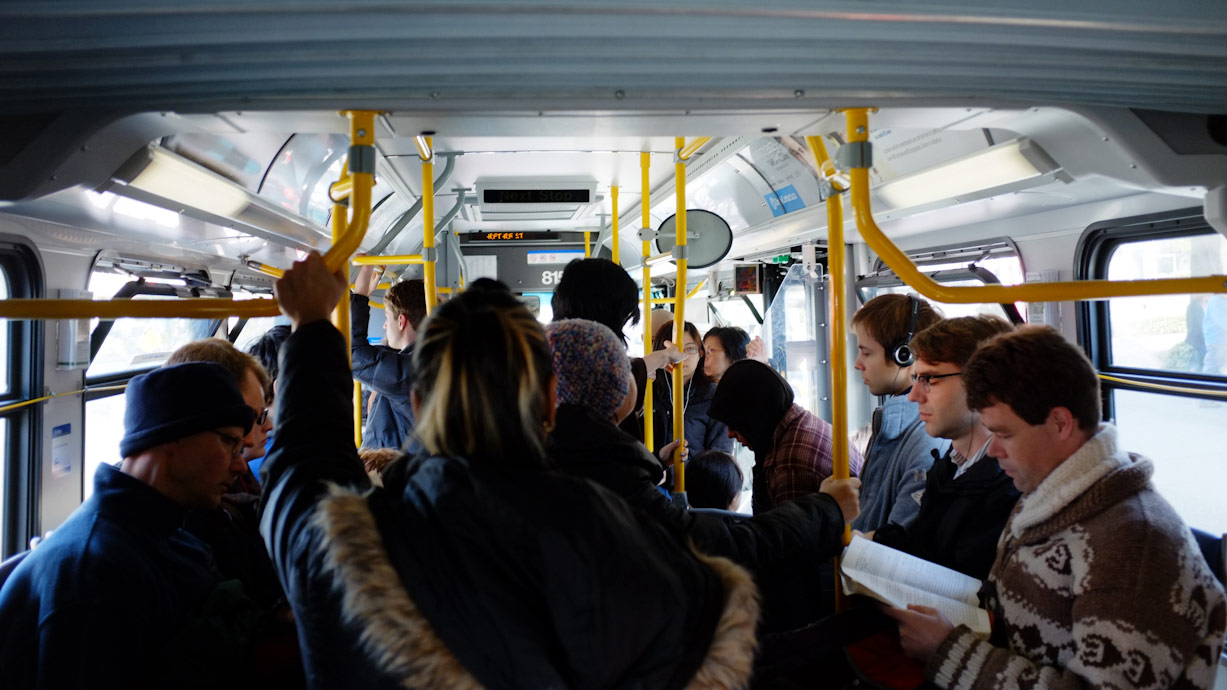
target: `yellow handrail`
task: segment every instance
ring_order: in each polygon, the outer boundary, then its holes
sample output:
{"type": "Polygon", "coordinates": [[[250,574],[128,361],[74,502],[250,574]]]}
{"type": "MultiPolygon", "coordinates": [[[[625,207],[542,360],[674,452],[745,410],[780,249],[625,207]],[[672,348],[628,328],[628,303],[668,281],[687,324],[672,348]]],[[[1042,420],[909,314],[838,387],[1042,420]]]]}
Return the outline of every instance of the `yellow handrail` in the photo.
{"type": "MultiPolygon", "coordinates": [[[[888,239],[874,221],[870,204],[867,160],[865,166],[850,168],[852,204],[855,211],[858,229],[868,245],[899,278],[926,298],[948,304],[1031,302],[1105,299],[1115,297],[1201,293],[1227,293],[1227,275],[1191,278],[1120,281],[1096,280],[1032,283],[1009,286],[997,285],[955,287],[939,284],[918,270],[911,260],[888,239]]],[[[845,111],[849,144],[868,142],[867,109],[856,108],[845,111]]]]}
{"type": "Polygon", "coordinates": [[[703,278],[693,289],[686,294],[687,299],[693,298],[707,283],[707,278],[703,278]]]}
{"type": "MultiPolygon", "coordinates": [[[[685,347],[685,298],[684,293],[687,277],[686,240],[686,201],[685,197],[686,165],[681,155],[685,147],[685,137],[675,137],[675,148],[678,154],[675,164],[676,210],[675,222],[676,246],[679,255],[676,261],[676,285],[680,288],[675,293],[674,320],[674,342],[680,350],[685,347]]],[[[684,397],[683,366],[673,366],[673,439],[682,441],[675,450],[673,456],[674,478],[674,491],[685,492],[684,466],[682,454],[685,445],[684,434],[684,397]]]]}
{"type": "MultiPolygon", "coordinates": [[[[280,314],[275,300],[240,300],[204,298],[176,300],[135,300],[131,299],[103,300],[11,299],[0,301],[0,318],[18,319],[139,318],[221,318],[232,316],[251,318],[273,316],[280,314]]],[[[338,221],[346,230],[324,256],[327,267],[338,272],[361,243],[369,222],[371,210],[371,192],[374,182],[373,170],[344,173],[353,177],[353,185],[349,208],[353,216],[346,220],[343,213],[338,221]]],[[[351,141],[355,151],[365,151],[368,162],[356,165],[374,168],[374,111],[347,111],[351,128],[351,141]]],[[[280,270],[260,264],[259,271],[274,275],[280,270]]]]}
{"type": "Polygon", "coordinates": [[[260,262],[252,260],[248,260],[244,262],[248,267],[258,272],[278,278],[282,277],[285,272],[283,269],[276,268],[260,262]]]}
{"type": "MultiPolygon", "coordinates": [[[[831,307],[830,332],[830,356],[832,383],[833,476],[838,479],[850,478],[850,464],[847,427],[847,383],[844,285],[845,251],[842,198],[838,193],[830,192],[826,200],[828,223],[828,272],[830,276],[830,301],[831,307]]],[[[835,171],[822,139],[816,136],[807,136],[806,140],[819,169],[830,183],[835,171]]],[[[844,543],[849,543],[851,538],[850,524],[845,522],[844,543]]]]}
{"type": "Polygon", "coordinates": [[[436,266],[433,258],[435,246],[434,240],[435,226],[433,159],[433,137],[424,137],[425,149],[421,166],[423,190],[423,256],[433,257],[423,262],[423,268],[425,287],[426,314],[429,316],[437,304],[438,299],[437,294],[436,266]]]}
{"type": "Polygon", "coordinates": [[[351,258],[351,264],[361,266],[370,265],[416,265],[425,263],[423,255],[389,255],[357,256],[351,258]]]}
{"type": "Polygon", "coordinates": [[[1103,380],[1120,384],[1125,384],[1142,388],[1168,392],[1185,393],[1208,396],[1227,398],[1227,391],[1218,391],[1160,384],[1135,380],[1099,373],[1098,377],[1103,380]]]}
{"type": "MultiPolygon", "coordinates": [[[[651,285],[650,268],[646,263],[641,261],[642,267],[643,301],[643,312],[642,319],[644,335],[643,340],[643,351],[646,356],[652,351],[654,333],[650,333],[651,327],[651,285]]],[[[650,228],[650,152],[642,152],[640,156],[641,178],[641,228],[650,228]]],[[[654,439],[653,394],[653,378],[647,378],[645,384],[643,403],[643,430],[645,447],[655,452],[654,439]]],[[[646,258],[650,250],[649,241],[645,238],[642,242],[641,256],[646,258]]]]}
{"type": "Polygon", "coordinates": [[[0,413],[32,405],[56,398],[68,397],[83,394],[89,392],[93,392],[115,390],[122,390],[126,388],[127,384],[123,384],[83,389],[62,393],[53,393],[43,396],[2,406],[0,406],[0,413]]]}
{"type": "Polygon", "coordinates": [[[615,264],[621,265],[620,258],[619,210],[618,208],[619,192],[619,187],[615,185],[611,187],[612,221],[612,259],[615,264]]]}
{"type": "Polygon", "coordinates": [[[585,253],[585,258],[591,258],[591,231],[584,231],[585,253]]]}
{"type": "Polygon", "coordinates": [[[708,143],[711,139],[711,137],[698,137],[692,141],[689,145],[686,145],[679,149],[678,156],[683,162],[687,160],[704,145],[708,143]]]}

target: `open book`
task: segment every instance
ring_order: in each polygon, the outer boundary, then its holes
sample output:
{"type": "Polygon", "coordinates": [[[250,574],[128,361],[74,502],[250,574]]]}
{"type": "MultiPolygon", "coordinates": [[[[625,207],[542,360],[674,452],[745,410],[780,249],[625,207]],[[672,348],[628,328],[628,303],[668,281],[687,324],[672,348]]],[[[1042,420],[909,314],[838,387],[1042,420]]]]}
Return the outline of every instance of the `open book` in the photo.
{"type": "Polygon", "coordinates": [[[978,593],[981,581],[950,569],[860,537],[855,535],[844,552],[841,567],[841,579],[845,594],[863,594],[897,608],[905,608],[910,604],[928,606],[939,611],[956,626],[965,625],[977,634],[988,635],[991,629],[987,611],[978,607],[978,593]]]}

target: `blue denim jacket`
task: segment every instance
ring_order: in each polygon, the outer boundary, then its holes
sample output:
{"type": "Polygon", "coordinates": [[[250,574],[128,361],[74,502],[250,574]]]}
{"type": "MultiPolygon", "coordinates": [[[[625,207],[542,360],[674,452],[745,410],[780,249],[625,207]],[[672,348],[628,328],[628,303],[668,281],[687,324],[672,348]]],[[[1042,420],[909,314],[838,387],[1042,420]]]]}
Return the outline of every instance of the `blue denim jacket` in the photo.
{"type": "Polygon", "coordinates": [[[850,524],[854,530],[871,531],[889,523],[907,526],[916,518],[926,483],[927,472],[933,462],[932,450],[938,450],[939,456],[949,447],[949,440],[929,437],[919,417],[918,405],[908,400],[906,393],[888,398],[874,413],[874,430],[861,471],[860,515],[850,524]]]}

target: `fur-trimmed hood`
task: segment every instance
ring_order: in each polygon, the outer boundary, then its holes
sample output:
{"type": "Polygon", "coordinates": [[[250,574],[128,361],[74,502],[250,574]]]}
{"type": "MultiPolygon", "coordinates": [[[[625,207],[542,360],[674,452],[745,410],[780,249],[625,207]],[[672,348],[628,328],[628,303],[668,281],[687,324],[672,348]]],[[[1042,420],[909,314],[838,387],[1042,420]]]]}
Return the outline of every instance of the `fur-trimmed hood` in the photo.
{"type": "MultiPolygon", "coordinates": [[[[360,630],[360,645],[379,668],[405,688],[450,688],[473,689],[484,687],[445,644],[409,594],[389,556],[368,501],[369,495],[334,486],[312,516],[312,526],[321,532],[318,546],[324,569],[339,594],[344,621],[360,630]]],[[[715,573],[724,589],[723,604],[705,656],[685,687],[692,689],[729,690],[748,687],[755,653],[759,605],[757,588],[748,572],[725,558],[694,554],[715,573]]],[[[633,678],[634,668],[625,671],[633,678]]]]}

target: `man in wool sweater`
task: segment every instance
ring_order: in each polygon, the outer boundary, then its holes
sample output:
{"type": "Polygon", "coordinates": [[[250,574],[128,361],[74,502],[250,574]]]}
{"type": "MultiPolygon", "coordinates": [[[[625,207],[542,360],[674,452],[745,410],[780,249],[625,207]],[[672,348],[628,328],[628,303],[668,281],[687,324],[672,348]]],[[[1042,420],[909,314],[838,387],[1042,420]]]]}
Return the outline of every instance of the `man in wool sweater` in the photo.
{"type": "Polygon", "coordinates": [[[1227,602],[1182,521],[1149,481],[1154,468],[1148,459],[1117,449],[1115,427],[1102,423],[1097,373],[1083,352],[1049,327],[1025,327],[990,342],[972,357],[963,372],[969,407],[979,410],[983,424],[995,435],[988,449],[1023,494],[998,544],[998,555],[980,596],[995,618],[990,640],[981,639],[964,627],[955,628],[936,611],[920,606],[886,611],[899,622],[901,642],[907,654],[926,662],[926,676],[941,688],[1212,688],[1227,619],[1227,602]]]}

